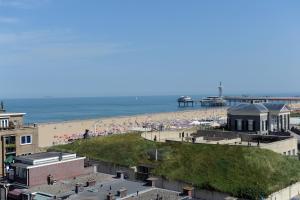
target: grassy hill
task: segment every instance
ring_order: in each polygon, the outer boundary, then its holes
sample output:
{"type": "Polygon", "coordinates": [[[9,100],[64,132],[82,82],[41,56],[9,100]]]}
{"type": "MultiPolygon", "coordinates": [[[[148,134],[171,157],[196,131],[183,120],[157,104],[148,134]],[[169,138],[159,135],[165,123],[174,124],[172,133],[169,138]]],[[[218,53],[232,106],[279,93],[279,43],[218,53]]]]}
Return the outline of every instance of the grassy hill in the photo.
{"type": "Polygon", "coordinates": [[[126,135],[117,135],[77,141],[72,144],[56,146],[51,148],[50,150],[74,152],[92,159],[112,162],[124,165],[133,166],[139,163],[148,162],[154,162],[149,160],[148,151],[156,148],[164,154],[163,159],[159,161],[159,166],[155,171],[156,174],[175,180],[180,180],[192,183],[195,187],[220,191],[229,193],[234,196],[251,199],[255,199],[262,196],[265,197],[274,192],[300,180],[300,161],[280,155],[271,151],[257,148],[236,146],[218,145],[190,144],[160,144],[145,140],[137,134],[128,134],[126,135]]]}

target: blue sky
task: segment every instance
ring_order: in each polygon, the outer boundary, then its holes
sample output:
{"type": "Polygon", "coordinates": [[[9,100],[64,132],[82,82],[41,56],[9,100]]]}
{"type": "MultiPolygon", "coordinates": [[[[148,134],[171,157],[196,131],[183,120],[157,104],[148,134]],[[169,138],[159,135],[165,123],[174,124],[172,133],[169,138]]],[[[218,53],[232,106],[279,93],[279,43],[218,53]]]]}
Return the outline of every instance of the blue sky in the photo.
{"type": "Polygon", "coordinates": [[[260,1],[237,1],[191,0],[187,1],[167,0],[162,1],[158,0],[149,1],[139,0],[22,0],[0,0],[0,70],[1,98],[54,96],[54,97],[91,96],[105,96],[195,94],[214,94],[219,81],[223,81],[225,94],[265,94],[284,93],[300,95],[300,1],[260,1]]]}

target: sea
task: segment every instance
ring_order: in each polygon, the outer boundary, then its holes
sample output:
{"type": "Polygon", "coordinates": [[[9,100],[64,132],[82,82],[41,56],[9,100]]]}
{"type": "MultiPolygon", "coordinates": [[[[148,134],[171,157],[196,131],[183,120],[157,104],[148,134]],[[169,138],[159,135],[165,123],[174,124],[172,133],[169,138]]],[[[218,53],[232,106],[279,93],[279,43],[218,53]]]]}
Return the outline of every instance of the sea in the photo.
{"type": "MultiPolygon", "coordinates": [[[[198,105],[193,107],[179,108],[177,102],[178,96],[131,96],[129,97],[88,97],[66,98],[45,98],[23,99],[4,99],[3,101],[6,112],[19,112],[26,113],[25,118],[25,123],[42,123],[89,119],[101,118],[119,116],[126,116],[150,113],[155,113],[168,112],[198,109],[205,109],[198,105]]],[[[199,99],[205,96],[199,96],[193,95],[193,99],[199,99]]]]}

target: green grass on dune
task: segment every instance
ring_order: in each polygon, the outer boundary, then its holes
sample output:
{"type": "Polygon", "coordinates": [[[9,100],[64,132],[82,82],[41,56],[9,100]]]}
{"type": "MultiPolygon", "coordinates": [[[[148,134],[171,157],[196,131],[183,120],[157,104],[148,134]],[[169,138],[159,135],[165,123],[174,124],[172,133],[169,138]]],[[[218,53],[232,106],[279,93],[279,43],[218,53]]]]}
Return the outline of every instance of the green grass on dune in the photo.
{"type": "Polygon", "coordinates": [[[72,144],[56,146],[51,148],[50,150],[75,152],[82,156],[86,156],[92,159],[106,161],[129,166],[133,166],[139,163],[149,162],[147,152],[156,148],[165,154],[163,160],[159,161],[159,167],[153,172],[157,175],[161,175],[173,180],[181,180],[190,183],[199,188],[210,189],[229,193],[234,196],[251,199],[255,199],[263,196],[265,197],[274,192],[300,180],[300,161],[286,157],[268,150],[251,147],[232,146],[222,145],[186,144],[160,144],[145,140],[137,134],[128,134],[126,135],[117,135],[77,141],[72,144]]]}
{"type": "Polygon", "coordinates": [[[127,166],[133,166],[139,162],[147,161],[147,149],[151,149],[155,148],[155,143],[147,141],[135,134],[129,134],[127,135],[116,135],[104,137],[99,137],[86,140],[80,140],[68,145],[61,145],[53,147],[49,150],[65,151],[70,152],[74,152],[82,156],[85,156],[91,159],[109,162],[127,166]]]}

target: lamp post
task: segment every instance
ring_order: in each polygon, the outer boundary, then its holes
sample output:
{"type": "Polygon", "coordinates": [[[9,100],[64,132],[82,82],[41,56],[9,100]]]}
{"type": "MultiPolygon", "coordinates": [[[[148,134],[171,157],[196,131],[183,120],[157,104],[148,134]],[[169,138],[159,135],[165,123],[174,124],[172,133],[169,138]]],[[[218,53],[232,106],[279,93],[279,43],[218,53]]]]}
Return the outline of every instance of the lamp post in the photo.
{"type": "Polygon", "coordinates": [[[102,120],[98,120],[100,121],[96,121],[94,125],[94,135],[96,133],[97,129],[97,124],[98,126],[101,122],[102,124],[102,120]]]}

